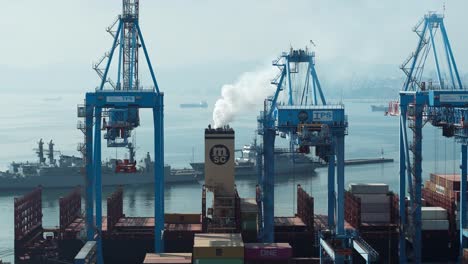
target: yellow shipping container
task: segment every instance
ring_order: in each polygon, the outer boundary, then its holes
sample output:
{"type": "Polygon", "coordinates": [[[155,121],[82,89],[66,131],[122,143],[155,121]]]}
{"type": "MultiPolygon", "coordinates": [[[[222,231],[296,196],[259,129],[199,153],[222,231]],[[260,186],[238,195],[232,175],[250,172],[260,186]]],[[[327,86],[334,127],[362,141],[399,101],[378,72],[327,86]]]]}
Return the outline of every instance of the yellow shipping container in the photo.
{"type": "Polygon", "coordinates": [[[193,255],[193,259],[232,258],[244,258],[244,245],[240,234],[204,234],[195,234],[194,242],[193,255]]]}

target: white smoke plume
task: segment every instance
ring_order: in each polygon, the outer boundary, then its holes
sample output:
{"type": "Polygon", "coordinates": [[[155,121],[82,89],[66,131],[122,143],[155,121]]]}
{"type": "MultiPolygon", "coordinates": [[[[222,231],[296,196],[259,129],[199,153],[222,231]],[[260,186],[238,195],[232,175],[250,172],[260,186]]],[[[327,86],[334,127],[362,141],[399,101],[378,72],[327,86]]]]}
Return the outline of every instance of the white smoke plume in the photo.
{"type": "Polygon", "coordinates": [[[275,86],[271,85],[271,81],[278,73],[278,69],[270,66],[268,69],[252,72],[247,72],[241,75],[237,81],[233,84],[226,84],[221,87],[221,97],[216,101],[213,112],[213,119],[215,128],[226,125],[234,120],[236,115],[241,112],[251,111],[255,111],[259,106],[263,105],[265,98],[274,94],[275,86]]]}

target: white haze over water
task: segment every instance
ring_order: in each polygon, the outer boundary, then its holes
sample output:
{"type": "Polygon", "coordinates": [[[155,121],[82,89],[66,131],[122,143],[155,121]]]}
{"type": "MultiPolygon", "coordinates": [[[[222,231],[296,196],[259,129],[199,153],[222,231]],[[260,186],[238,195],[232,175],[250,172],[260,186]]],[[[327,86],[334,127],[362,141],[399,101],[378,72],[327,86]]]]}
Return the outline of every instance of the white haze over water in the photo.
{"type": "Polygon", "coordinates": [[[271,85],[271,81],[278,73],[278,69],[274,67],[269,67],[264,69],[252,72],[243,73],[234,84],[226,84],[221,87],[221,97],[216,102],[214,106],[213,115],[214,127],[216,128],[226,125],[235,120],[235,117],[242,112],[256,111],[263,103],[265,98],[274,94],[275,86],[271,85]]]}

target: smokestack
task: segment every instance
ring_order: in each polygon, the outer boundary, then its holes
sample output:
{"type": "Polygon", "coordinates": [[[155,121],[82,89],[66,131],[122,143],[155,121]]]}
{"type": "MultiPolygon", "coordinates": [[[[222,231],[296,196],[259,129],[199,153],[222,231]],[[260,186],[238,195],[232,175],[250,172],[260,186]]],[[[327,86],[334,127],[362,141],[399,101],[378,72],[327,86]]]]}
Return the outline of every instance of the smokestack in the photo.
{"type": "Polygon", "coordinates": [[[234,145],[235,133],[233,129],[228,126],[217,128],[213,128],[209,126],[205,130],[205,186],[216,195],[229,196],[233,196],[234,194],[235,150],[234,145]]]}

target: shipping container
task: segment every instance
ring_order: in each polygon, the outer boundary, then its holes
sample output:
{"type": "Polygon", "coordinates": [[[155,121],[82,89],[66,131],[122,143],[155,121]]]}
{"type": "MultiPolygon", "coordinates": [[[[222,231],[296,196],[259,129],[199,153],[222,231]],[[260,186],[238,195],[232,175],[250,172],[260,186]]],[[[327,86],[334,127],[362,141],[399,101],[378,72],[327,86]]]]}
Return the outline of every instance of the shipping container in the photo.
{"type": "Polygon", "coordinates": [[[389,213],[390,211],[390,204],[387,202],[383,202],[385,203],[361,203],[361,212],[362,214],[367,213],[389,213]]]}
{"type": "Polygon", "coordinates": [[[361,213],[361,220],[362,222],[373,223],[389,223],[390,221],[390,213],[388,210],[387,212],[371,213],[361,213]]]}
{"type": "Polygon", "coordinates": [[[107,198],[107,217],[105,223],[106,221],[106,228],[108,231],[112,231],[115,226],[119,221],[120,219],[124,217],[123,208],[123,190],[120,186],[118,189],[107,198]]]}
{"type": "Polygon", "coordinates": [[[379,183],[370,183],[366,184],[360,183],[350,183],[349,186],[349,191],[354,194],[387,194],[389,191],[389,187],[387,184],[379,183]]]}
{"type": "Polygon", "coordinates": [[[422,220],[421,223],[421,229],[424,230],[446,230],[448,233],[449,228],[449,224],[448,220],[422,220]]]}
{"type": "Polygon", "coordinates": [[[241,198],[240,201],[240,205],[241,213],[258,213],[258,206],[255,198],[241,198]]]}
{"type": "Polygon", "coordinates": [[[201,214],[183,214],[175,213],[171,213],[169,214],[165,214],[165,223],[176,224],[200,224],[201,222],[201,214]]]}
{"type": "Polygon", "coordinates": [[[187,259],[192,259],[192,253],[161,253],[157,254],[153,253],[148,253],[146,256],[150,255],[148,256],[165,257],[175,257],[187,259]]]}
{"type": "Polygon", "coordinates": [[[389,201],[389,196],[386,194],[353,194],[357,197],[360,198],[362,204],[363,203],[388,203],[389,201]]]}
{"type": "Polygon", "coordinates": [[[244,245],[244,259],[247,260],[286,260],[292,257],[292,250],[291,246],[287,243],[248,243],[244,245]]]}
{"type": "Polygon", "coordinates": [[[244,231],[251,231],[256,232],[257,228],[258,220],[258,206],[255,198],[243,198],[245,199],[240,199],[240,206],[241,226],[241,230],[244,231]]]}
{"type": "Polygon", "coordinates": [[[421,219],[424,220],[447,220],[447,210],[443,208],[439,207],[423,207],[425,206],[421,207],[421,219]]]}
{"type": "MultiPolygon", "coordinates": [[[[455,255],[453,250],[451,246],[449,234],[447,231],[427,231],[423,230],[421,234],[422,236],[422,255],[422,261],[426,262],[447,263],[453,261],[458,257],[458,251],[455,255]]],[[[412,244],[411,242],[407,245],[411,246],[412,244]]]]}
{"type": "Polygon", "coordinates": [[[147,253],[144,260],[143,264],[151,264],[164,263],[168,264],[185,263],[192,263],[192,254],[190,253],[160,253],[162,254],[147,253]]]}
{"type": "Polygon", "coordinates": [[[430,176],[431,182],[435,183],[435,184],[447,189],[454,190],[460,190],[460,175],[458,174],[439,174],[431,173],[430,176]]]}
{"type": "Polygon", "coordinates": [[[241,230],[244,231],[256,231],[257,229],[258,223],[257,219],[251,220],[245,220],[243,219],[241,223],[241,230]]]}
{"type": "Polygon", "coordinates": [[[464,264],[468,264],[468,249],[463,249],[463,258],[462,263],[464,264]]]}
{"type": "Polygon", "coordinates": [[[274,225],[275,232],[301,232],[306,230],[307,228],[306,224],[303,222],[301,218],[297,217],[275,217],[274,220],[274,225]]]}
{"type": "Polygon", "coordinates": [[[143,262],[143,264],[187,264],[192,263],[192,260],[181,257],[166,257],[156,256],[156,254],[147,254],[143,262]]]}
{"type": "Polygon", "coordinates": [[[196,234],[194,240],[193,254],[193,258],[197,260],[206,259],[244,259],[244,245],[240,234],[196,234]]]}
{"type": "Polygon", "coordinates": [[[166,252],[193,252],[194,237],[196,233],[201,233],[202,229],[202,224],[165,224],[165,230],[163,234],[163,238],[166,252]]]}

